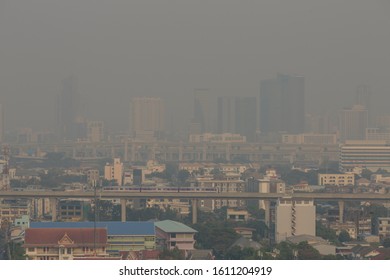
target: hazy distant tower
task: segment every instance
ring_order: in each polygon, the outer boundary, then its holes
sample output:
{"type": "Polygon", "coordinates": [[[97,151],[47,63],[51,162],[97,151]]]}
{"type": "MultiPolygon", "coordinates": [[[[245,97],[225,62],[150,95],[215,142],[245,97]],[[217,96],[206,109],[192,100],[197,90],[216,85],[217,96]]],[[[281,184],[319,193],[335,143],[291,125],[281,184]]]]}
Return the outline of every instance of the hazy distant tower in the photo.
{"type": "Polygon", "coordinates": [[[260,88],[260,129],[262,133],[285,132],[295,134],[303,133],[305,128],[305,114],[304,81],[304,77],[288,75],[278,74],[276,79],[270,79],[261,81],[260,88]]]}
{"type": "Polygon", "coordinates": [[[247,141],[254,142],[257,128],[257,114],[256,97],[235,97],[235,129],[234,133],[236,133],[245,136],[247,141]]]}
{"type": "Polygon", "coordinates": [[[196,124],[199,126],[200,133],[208,132],[212,132],[212,120],[211,103],[212,101],[208,89],[195,89],[194,94],[194,117],[192,123],[193,125],[196,124]]]}
{"type": "Polygon", "coordinates": [[[0,144],[4,139],[4,128],[5,130],[4,125],[4,107],[3,109],[2,104],[0,104],[0,144]]]}
{"type": "Polygon", "coordinates": [[[77,86],[78,82],[76,77],[72,75],[62,81],[62,91],[58,97],[58,121],[59,135],[61,140],[75,140],[77,137],[78,131],[78,123],[80,119],[80,96],[77,86]]]}
{"type": "Polygon", "coordinates": [[[341,140],[364,140],[366,135],[366,129],[368,126],[368,112],[365,106],[359,105],[355,105],[351,108],[345,108],[341,110],[340,117],[340,136],[341,140]]]}
{"type": "Polygon", "coordinates": [[[136,97],[132,99],[130,106],[131,113],[130,114],[130,121],[131,127],[130,129],[135,137],[139,137],[149,135],[149,137],[160,137],[165,129],[164,125],[165,115],[165,110],[163,101],[161,98],[147,97],[136,97]]]}
{"type": "Polygon", "coordinates": [[[367,110],[368,116],[368,121],[370,124],[371,118],[371,106],[370,102],[371,96],[371,92],[369,86],[365,85],[360,85],[357,87],[356,96],[356,104],[364,106],[367,110]]]}
{"type": "Polygon", "coordinates": [[[218,97],[217,100],[217,132],[220,133],[234,133],[235,129],[235,98],[233,97],[229,97],[223,96],[225,97],[218,97]]]}

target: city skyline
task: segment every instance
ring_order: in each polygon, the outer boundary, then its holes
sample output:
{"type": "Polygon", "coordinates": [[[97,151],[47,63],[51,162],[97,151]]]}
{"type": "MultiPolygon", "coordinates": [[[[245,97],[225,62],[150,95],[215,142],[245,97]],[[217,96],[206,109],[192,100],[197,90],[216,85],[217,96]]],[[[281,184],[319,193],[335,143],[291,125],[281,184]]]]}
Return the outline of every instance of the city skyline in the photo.
{"type": "Polygon", "coordinates": [[[297,74],[305,77],[306,107],[308,113],[334,114],[354,100],[357,86],[364,84],[370,86],[372,107],[382,114],[388,114],[387,104],[390,96],[388,86],[389,67],[387,53],[390,43],[385,35],[389,21],[387,13],[389,7],[384,0],[371,3],[360,0],[334,1],[319,1],[297,0],[284,3],[266,0],[245,5],[218,0],[207,6],[202,2],[177,4],[170,1],[164,3],[153,1],[152,8],[144,3],[124,3],[113,5],[102,3],[91,6],[87,2],[71,1],[53,4],[45,0],[36,5],[28,1],[2,3],[0,25],[2,67],[0,71],[0,103],[7,105],[7,128],[32,127],[39,129],[54,129],[56,125],[56,98],[61,89],[61,80],[73,73],[79,80],[79,88],[86,117],[93,120],[103,120],[112,131],[128,130],[128,103],[134,96],[157,96],[167,99],[167,113],[176,109],[176,116],[167,116],[173,127],[185,127],[192,118],[192,96],[194,88],[206,88],[216,96],[254,96],[258,94],[260,81],[274,77],[278,72],[291,75],[297,74]]]}

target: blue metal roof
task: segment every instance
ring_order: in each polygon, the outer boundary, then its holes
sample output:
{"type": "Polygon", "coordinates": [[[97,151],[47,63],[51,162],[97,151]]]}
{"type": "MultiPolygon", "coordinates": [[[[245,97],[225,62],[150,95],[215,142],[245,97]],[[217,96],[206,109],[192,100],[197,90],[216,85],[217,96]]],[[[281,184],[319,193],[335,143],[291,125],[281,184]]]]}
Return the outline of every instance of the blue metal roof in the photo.
{"type": "MultiPolygon", "coordinates": [[[[112,236],[119,235],[155,235],[155,227],[153,222],[146,222],[142,221],[138,222],[96,222],[96,228],[107,228],[107,233],[112,236]]],[[[94,228],[94,222],[30,222],[30,228],[94,228]]]]}

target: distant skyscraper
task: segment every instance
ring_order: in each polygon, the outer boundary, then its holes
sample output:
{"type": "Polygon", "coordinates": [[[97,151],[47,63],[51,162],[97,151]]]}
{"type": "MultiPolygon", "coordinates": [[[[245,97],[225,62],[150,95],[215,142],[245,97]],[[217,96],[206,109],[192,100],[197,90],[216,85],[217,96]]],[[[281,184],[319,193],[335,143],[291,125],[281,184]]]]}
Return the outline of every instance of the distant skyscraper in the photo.
{"type": "Polygon", "coordinates": [[[370,106],[370,99],[371,93],[369,87],[366,85],[361,85],[357,87],[356,96],[356,104],[364,106],[368,110],[370,106]]]}
{"type": "Polygon", "coordinates": [[[0,144],[4,139],[4,110],[2,106],[2,104],[0,104],[0,144]]]}
{"type": "Polygon", "coordinates": [[[368,116],[368,121],[370,124],[371,120],[371,106],[370,102],[371,96],[371,92],[369,86],[365,85],[361,85],[357,87],[356,96],[356,104],[364,106],[367,110],[368,116]]]}
{"type": "Polygon", "coordinates": [[[254,141],[257,127],[257,112],[256,97],[218,97],[217,102],[217,123],[218,133],[234,133],[239,134],[246,137],[246,141],[254,141]]]}
{"type": "Polygon", "coordinates": [[[212,118],[211,103],[212,101],[208,89],[195,89],[194,94],[194,117],[192,121],[193,124],[198,124],[198,125],[200,129],[200,133],[208,132],[212,132],[212,118]]]}
{"type": "Polygon", "coordinates": [[[246,136],[247,141],[254,141],[256,133],[257,125],[257,112],[256,97],[235,97],[235,130],[234,132],[241,135],[246,136]]]}
{"type": "Polygon", "coordinates": [[[70,76],[62,81],[62,91],[58,98],[58,121],[59,135],[61,140],[74,140],[79,138],[80,122],[80,95],[78,91],[77,84],[78,82],[76,76],[70,76]]]}
{"type": "Polygon", "coordinates": [[[367,110],[364,106],[360,105],[355,105],[351,108],[345,108],[341,111],[340,116],[340,136],[341,140],[364,140],[366,135],[366,130],[368,126],[368,114],[367,110]]]}
{"type": "Polygon", "coordinates": [[[233,97],[218,97],[217,100],[217,132],[220,133],[234,133],[235,129],[235,98],[233,97]]]}
{"type": "Polygon", "coordinates": [[[260,90],[260,129],[262,133],[282,132],[281,131],[294,134],[303,133],[305,128],[304,83],[304,77],[278,74],[276,79],[270,79],[261,81],[260,90]]]}
{"type": "Polygon", "coordinates": [[[153,137],[159,137],[164,130],[164,126],[165,114],[164,104],[161,98],[143,97],[134,97],[131,102],[131,113],[130,117],[131,129],[130,129],[136,137],[141,135],[145,135],[147,134],[153,137]]]}

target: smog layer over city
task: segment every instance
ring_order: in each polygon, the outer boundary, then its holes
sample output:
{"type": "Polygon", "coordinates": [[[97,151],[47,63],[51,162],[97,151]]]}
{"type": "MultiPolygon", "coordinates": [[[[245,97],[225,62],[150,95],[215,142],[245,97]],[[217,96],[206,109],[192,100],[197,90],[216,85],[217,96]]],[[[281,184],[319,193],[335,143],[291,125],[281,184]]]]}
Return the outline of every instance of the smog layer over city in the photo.
{"type": "Polygon", "coordinates": [[[390,255],[390,89],[389,85],[390,73],[390,2],[386,0],[289,0],[236,1],[230,0],[164,1],[42,0],[0,1],[0,260],[102,260],[191,260],[318,259],[322,260],[389,259],[390,255]]]}

